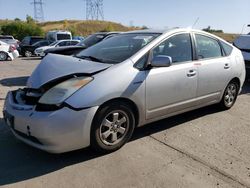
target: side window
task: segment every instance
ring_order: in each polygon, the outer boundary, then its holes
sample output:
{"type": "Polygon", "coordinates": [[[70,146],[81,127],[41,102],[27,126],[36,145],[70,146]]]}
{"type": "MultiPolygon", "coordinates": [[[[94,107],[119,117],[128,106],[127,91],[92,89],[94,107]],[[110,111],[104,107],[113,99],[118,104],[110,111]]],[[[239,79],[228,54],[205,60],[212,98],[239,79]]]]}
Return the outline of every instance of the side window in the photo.
{"type": "Polygon", "coordinates": [[[233,49],[233,47],[229,45],[224,42],[221,41],[221,44],[225,52],[226,56],[228,56],[232,53],[233,49]]]}
{"type": "Polygon", "coordinates": [[[158,46],[153,49],[153,57],[160,55],[170,56],[172,59],[173,63],[184,62],[188,61],[192,61],[192,46],[191,41],[190,34],[179,34],[174,36],[173,36],[168,39],[162,43],[158,46]]]}
{"type": "Polygon", "coordinates": [[[142,70],[145,66],[148,60],[149,54],[148,52],[147,54],[140,58],[135,65],[136,68],[140,70],[142,70]]]}
{"type": "Polygon", "coordinates": [[[58,43],[58,46],[66,46],[67,45],[67,41],[63,41],[63,42],[58,43]]]}
{"type": "Polygon", "coordinates": [[[29,40],[30,38],[29,37],[25,37],[22,41],[22,43],[26,45],[27,44],[29,44],[29,40]]]}
{"type": "Polygon", "coordinates": [[[66,46],[71,46],[71,41],[67,41],[65,45],[66,46]]]}
{"type": "Polygon", "coordinates": [[[71,41],[71,45],[75,45],[79,43],[78,41],[71,41]]]}
{"type": "Polygon", "coordinates": [[[222,51],[220,45],[217,40],[214,39],[203,35],[195,34],[196,41],[197,55],[199,59],[214,58],[218,57],[222,57],[222,51]]]}

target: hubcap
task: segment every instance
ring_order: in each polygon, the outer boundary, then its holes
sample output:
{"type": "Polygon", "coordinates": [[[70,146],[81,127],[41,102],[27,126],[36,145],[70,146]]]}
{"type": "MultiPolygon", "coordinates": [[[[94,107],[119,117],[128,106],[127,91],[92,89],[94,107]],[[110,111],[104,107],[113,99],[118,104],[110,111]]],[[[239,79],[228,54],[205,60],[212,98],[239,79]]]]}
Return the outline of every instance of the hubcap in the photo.
{"type": "Polygon", "coordinates": [[[224,100],[225,104],[227,107],[231,107],[233,104],[236,98],[237,94],[237,88],[235,84],[230,84],[227,88],[225,94],[224,100]]]}
{"type": "Polygon", "coordinates": [[[2,53],[0,53],[0,60],[3,60],[1,61],[6,60],[6,54],[2,53]]]}
{"type": "Polygon", "coordinates": [[[32,53],[30,51],[26,51],[25,54],[26,57],[31,57],[32,53]]]}
{"type": "Polygon", "coordinates": [[[128,130],[129,124],[129,119],[127,115],[124,111],[119,110],[109,113],[103,120],[100,129],[100,138],[103,143],[110,146],[115,145],[121,142],[124,138],[128,130]]]}

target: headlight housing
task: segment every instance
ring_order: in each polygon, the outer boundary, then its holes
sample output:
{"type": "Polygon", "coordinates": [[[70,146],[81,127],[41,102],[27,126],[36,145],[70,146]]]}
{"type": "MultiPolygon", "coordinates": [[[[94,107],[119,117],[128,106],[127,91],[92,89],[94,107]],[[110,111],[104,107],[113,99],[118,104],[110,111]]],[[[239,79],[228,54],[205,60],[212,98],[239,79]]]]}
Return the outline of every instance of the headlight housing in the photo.
{"type": "Polygon", "coordinates": [[[81,88],[83,87],[93,80],[93,78],[91,77],[76,77],[65,81],[57,85],[50,89],[40,98],[39,103],[43,104],[54,105],[59,105],[81,88]]]}

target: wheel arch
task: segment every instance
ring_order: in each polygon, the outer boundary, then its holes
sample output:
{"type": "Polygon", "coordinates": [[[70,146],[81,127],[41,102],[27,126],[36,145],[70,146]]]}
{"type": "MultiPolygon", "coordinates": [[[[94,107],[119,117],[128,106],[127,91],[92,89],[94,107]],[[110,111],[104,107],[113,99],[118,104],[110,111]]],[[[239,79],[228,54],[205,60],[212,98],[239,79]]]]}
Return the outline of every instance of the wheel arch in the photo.
{"type": "Polygon", "coordinates": [[[112,103],[117,102],[128,104],[131,108],[132,111],[135,116],[135,127],[137,127],[139,123],[139,117],[140,119],[139,110],[135,102],[130,99],[121,97],[117,98],[114,98],[109,100],[105,102],[101,105],[99,107],[95,115],[97,114],[97,112],[105,106],[112,103]]]}
{"type": "Polygon", "coordinates": [[[237,77],[233,77],[235,78],[231,79],[229,83],[234,82],[236,82],[237,83],[239,88],[237,89],[240,90],[241,84],[241,82],[239,78],[237,77]]]}

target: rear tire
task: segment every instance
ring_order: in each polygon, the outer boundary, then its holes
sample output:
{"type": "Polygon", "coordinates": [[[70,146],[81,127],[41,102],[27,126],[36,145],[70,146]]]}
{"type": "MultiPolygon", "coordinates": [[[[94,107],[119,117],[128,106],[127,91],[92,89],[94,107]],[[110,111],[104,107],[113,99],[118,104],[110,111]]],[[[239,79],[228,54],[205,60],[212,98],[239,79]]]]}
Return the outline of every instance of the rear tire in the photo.
{"type": "Polygon", "coordinates": [[[3,52],[0,52],[0,61],[5,61],[9,58],[8,57],[7,53],[3,52]]]}
{"type": "Polygon", "coordinates": [[[235,81],[231,81],[227,86],[224,92],[222,99],[220,103],[220,107],[224,110],[228,110],[228,109],[232,108],[236,101],[238,96],[239,91],[239,87],[240,87],[238,83],[235,81]]]}
{"type": "Polygon", "coordinates": [[[25,50],[24,56],[27,57],[31,57],[32,56],[32,52],[31,52],[27,50],[26,52],[25,50]]]}
{"type": "Polygon", "coordinates": [[[97,112],[95,116],[92,124],[91,133],[91,147],[95,150],[102,153],[106,153],[115,151],[121,148],[125,144],[129,141],[133,133],[135,126],[135,118],[130,106],[125,103],[114,102],[104,106],[97,112]]]}

